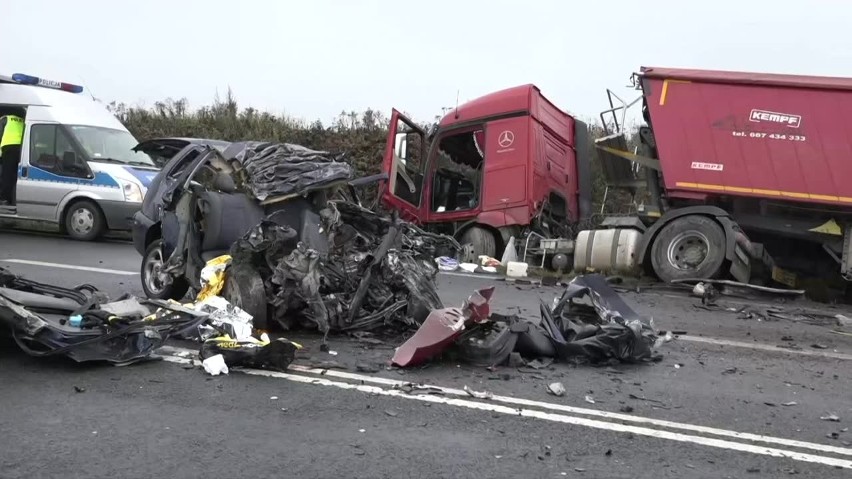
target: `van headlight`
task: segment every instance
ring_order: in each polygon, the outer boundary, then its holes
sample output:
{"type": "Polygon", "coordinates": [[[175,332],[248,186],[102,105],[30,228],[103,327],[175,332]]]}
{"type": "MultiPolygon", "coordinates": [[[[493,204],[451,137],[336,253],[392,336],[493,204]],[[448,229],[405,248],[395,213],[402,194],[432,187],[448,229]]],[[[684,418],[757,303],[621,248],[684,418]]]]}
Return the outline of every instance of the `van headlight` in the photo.
{"type": "Polygon", "coordinates": [[[142,203],[144,195],[139,185],[134,182],[119,179],[118,181],[122,189],[125,199],[125,201],[129,202],[142,203]]]}

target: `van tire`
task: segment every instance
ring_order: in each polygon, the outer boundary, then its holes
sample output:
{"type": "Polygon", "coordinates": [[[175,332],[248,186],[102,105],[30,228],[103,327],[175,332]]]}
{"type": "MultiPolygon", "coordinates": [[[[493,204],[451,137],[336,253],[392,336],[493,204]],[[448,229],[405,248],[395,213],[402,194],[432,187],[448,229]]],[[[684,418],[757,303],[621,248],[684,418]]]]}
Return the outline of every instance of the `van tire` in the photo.
{"type": "Polygon", "coordinates": [[[462,251],[460,261],[468,263],[479,263],[478,258],[481,255],[486,255],[490,257],[495,257],[496,253],[496,240],[494,234],[487,229],[477,226],[472,226],[461,235],[459,242],[462,246],[462,251]]]}
{"type": "Polygon", "coordinates": [[[67,235],[73,239],[80,241],[92,241],[100,237],[105,228],[105,219],[103,214],[99,207],[93,202],[89,200],[82,200],[73,203],[66,209],[63,222],[64,227],[67,235]]]}
{"type": "Polygon", "coordinates": [[[152,278],[163,265],[165,261],[162,252],[162,240],[158,239],[150,244],[147,248],[141,264],[140,275],[143,290],[146,296],[151,299],[168,300],[181,300],[186,294],[189,289],[189,283],[182,277],[171,277],[167,284],[161,284],[158,278],[152,278]]]}
{"type": "Polygon", "coordinates": [[[679,279],[714,279],[721,275],[726,261],[726,238],[725,231],[719,223],[710,217],[698,215],[689,215],[675,219],[663,227],[653,241],[651,248],[651,261],[653,269],[658,278],[666,283],[679,279]]]}

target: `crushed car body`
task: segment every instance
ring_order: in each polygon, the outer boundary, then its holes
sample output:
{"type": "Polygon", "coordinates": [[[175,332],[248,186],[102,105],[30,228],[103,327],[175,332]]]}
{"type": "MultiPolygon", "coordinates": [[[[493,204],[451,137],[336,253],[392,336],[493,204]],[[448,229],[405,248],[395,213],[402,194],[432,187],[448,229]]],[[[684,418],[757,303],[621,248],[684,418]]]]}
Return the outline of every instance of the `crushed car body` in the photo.
{"type": "MultiPolygon", "coordinates": [[[[380,215],[336,194],[353,178],[351,167],[338,156],[296,145],[255,142],[233,143],[222,151],[208,146],[190,160],[173,181],[160,181],[161,190],[153,193],[161,218],[158,250],[151,253],[161,258],[161,264],[143,282],[156,279],[172,284],[184,283],[195,292],[201,291],[201,272],[213,258],[230,255],[221,295],[253,316],[256,329],[265,330],[276,324],[284,329],[311,328],[323,333],[398,327],[404,329],[419,327],[432,310],[442,308],[435,281],[438,270],[433,259],[439,251],[455,251],[460,245],[450,237],[428,233],[394,216],[380,215]]],[[[145,256],[144,265],[153,258],[145,256]]]]}

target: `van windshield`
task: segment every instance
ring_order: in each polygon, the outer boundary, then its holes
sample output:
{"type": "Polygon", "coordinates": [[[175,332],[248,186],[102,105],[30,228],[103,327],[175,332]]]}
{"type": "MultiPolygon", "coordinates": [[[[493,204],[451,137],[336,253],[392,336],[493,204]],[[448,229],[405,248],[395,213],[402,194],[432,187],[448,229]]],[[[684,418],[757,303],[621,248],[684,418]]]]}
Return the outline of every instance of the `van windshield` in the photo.
{"type": "Polygon", "coordinates": [[[90,159],[94,161],[103,161],[118,162],[130,165],[155,166],[154,162],[148,154],[131,150],[139,143],[128,131],[100,127],[73,125],[66,128],[82,146],[90,159]]]}

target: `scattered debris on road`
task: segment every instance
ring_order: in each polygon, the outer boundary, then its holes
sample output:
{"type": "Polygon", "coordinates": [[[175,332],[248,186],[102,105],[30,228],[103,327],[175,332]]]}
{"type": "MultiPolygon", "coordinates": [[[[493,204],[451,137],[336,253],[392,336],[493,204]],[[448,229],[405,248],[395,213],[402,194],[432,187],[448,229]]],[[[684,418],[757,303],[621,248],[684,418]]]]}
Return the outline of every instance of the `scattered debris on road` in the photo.
{"type": "Polygon", "coordinates": [[[820,417],[820,419],[824,421],[835,422],[840,422],[840,418],[836,414],[832,413],[825,416],[820,417]]]}
{"type": "Polygon", "coordinates": [[[0,322],[9,329],[14,340],[21,349],[32,356],[41,357],[64,355],[78,362],[105,361],[118,365],[124,365],[146,360],[169,338],[198,327],[208,318],[206,314],[151,314],[151,310],[140,311],[134,306],[129,314],[119,315],[112,313],[124,311],[129,303],[125,297],[116,303],[110,303],[108,297],[89,284],[70,289],[31,281],[15,275],[0,267],[0,322]]]}
{"type": "Polygon", "coordinates": [[[547,392],[555,396],[560,397],[564,396],[566,392],[564,385],[560,382],[556,382],[548,384],[547,388],[547,392]]]}

